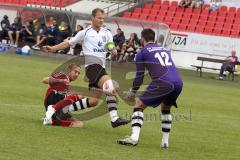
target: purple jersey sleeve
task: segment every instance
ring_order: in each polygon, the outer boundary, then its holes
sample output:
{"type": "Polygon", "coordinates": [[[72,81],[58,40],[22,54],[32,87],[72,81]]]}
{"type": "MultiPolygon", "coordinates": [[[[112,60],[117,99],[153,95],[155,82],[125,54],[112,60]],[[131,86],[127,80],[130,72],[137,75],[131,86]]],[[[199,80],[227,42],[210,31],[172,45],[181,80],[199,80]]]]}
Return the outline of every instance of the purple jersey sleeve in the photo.
{"type": "Polygon", "coordinates": [[[144,77],[145,67],[143,62],[144,62],[142,53],[141,51],[137,53],[136,58],[136,73],[135,78],[133,84],[132,90],[137,91],[140,87],[143,82],[144,77]]]}

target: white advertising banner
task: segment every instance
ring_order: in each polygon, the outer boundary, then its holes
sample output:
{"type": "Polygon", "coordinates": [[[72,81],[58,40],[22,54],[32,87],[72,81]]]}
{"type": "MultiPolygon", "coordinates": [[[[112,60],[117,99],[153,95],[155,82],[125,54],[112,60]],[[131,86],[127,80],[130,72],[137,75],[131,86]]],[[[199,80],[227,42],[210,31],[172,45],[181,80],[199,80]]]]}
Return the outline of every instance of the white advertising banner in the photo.
{"type": "Polygon", "coordinates": [[[238,38],[233,38],[218,36],[213,36],[198,34],[193,33],[175,32],[173,30],[172,35],[172,49],[178,51],[190,52],[197,53],[202,53],[206,54],[215,55],[225,56],[229,55],[232,50],[240,51],[240,39],[238,38]]]}

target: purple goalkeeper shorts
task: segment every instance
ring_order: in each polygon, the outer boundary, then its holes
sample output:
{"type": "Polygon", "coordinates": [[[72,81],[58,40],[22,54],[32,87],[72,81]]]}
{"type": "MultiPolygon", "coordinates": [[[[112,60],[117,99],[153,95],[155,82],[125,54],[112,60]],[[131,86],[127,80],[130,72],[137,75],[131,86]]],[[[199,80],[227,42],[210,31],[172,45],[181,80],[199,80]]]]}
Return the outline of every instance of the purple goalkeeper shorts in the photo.
{"type": "Polygon", "coordinates": [[[147,106],[157,107],[158,106],[162,103],[163,103],[166,105],[172,106],[173,104],[176,108],[177,106],[177,102],[176,104],[177,99],[180,94],[182,90],[182,86],[183,86],[182,82],[178,83],[173,83],[166,81],[163,80],[159,81],[153,81],[149,84],[147,88],[142,94],[140,97],[140,100],[147,106]]]}

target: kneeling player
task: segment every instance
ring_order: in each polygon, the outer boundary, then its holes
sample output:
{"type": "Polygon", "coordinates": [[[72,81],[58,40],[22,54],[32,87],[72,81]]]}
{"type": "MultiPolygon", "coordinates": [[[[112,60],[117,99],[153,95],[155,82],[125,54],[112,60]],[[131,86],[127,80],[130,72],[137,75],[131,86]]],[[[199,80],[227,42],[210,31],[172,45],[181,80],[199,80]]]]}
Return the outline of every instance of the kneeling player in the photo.
{"type": "Polygon", "coordinates": [[[144,93],[136,100],[135,105],[133,112],[132,119],[132,135],[125,138],[117,141],[119,144],[126,145],[132,145],[134,146],[138,144],[139,137],[141,128],[144,118],[143,111],[147,106],[158,107],[161,103],[162,119],[162,129],[163,135],[161,145],[164,148],[168,148],[169,144],[168,142],[169,138],[169,134],[171,127],[172,117],[170,113],[170,109],[173,104],[176,108],[177,106],[176,101],[182,90],[183,83],[181,78],[176,68],[168,50],[164,48],[159,46],[154,42],[155,38],[155,32],[151,29],[144,29],[141,34],[142,40],[144,47],[136,56],[136,76],[131,90],[125,93],[126,99],[134,99],[136,93],[143,81],[145,68],[147,68],[152,81],[149,85],[144,93]]]}
{"type": "Polygon", "coordinates": [[[52,115],[47,115],[45,116],[43,124],[46,125],[58,125],[72,127],[82,127],[83,125],[84,124],[80,121],[75,120],[77,119],[73,119],[69,113],[73,111],[77,111],[78,109],[85,108],[82,106],[89,106],[88,103],[87,98],[85,98],[81,99],[81,95],[73,94],[68,94],[69,88],[69,82],[74,81],[77,79],[80,73],[80,68],[77,64],[72,64],[68,66],[68,73],[60,72],[56,72],[51,74],[51,76],[43,78],[43,80],[42,80],[44,84],[49,84],[50,87],[48,89],[45,96],[45,100],[44,103],[46,111],[49,110],[54,110],[54,114],[52,115]],[[45,117],[48,116],[48,118],[45,117]]]}

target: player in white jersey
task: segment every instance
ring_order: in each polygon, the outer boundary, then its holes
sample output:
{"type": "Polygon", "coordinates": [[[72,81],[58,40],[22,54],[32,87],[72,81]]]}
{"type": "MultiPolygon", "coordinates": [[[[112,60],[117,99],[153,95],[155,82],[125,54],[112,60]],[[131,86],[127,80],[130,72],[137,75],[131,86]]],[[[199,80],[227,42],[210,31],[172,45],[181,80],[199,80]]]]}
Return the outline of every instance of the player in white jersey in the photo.
{"type": "MultiPolygon", "coordinates": [[[[113,39],[111,32],[103,27],[104,19],[104,10],[100,9],[101,8],[97,8],[92,11],[92,25],[85,29],[77,33],[77,35],[69,40],[54,46],[44,46],[43,50],[47,52],[53,52],[67,48],[75,45],[79,43],[82,44],[83,51],[85,56],[85,65],[86,75],[89,80],[90,96],[84,104],[83,108],[93,107],[97,105],[100,98],[103,93],[97,89],[101,89],[105,86],[113,83],[110,76],[107,73],[105,69],[106,55],[107,51],[110,51],[111,54],[118,54],[114,46],[113,39]]],[[[127,124],[131,121],[118,117],[117,112],[117,100],[115,94],[109,94],[111,91],[106,94],[106,98],[108,109],[110,116],[111,120],[111,124],[113,128],[123,125],[127,124]]],[[[50,119],[55,112],[55,111],[50,105],[46,113],[46,119],[50,119]]],[[[116,90],[112,87],[112,93],[116,90]]]]}

